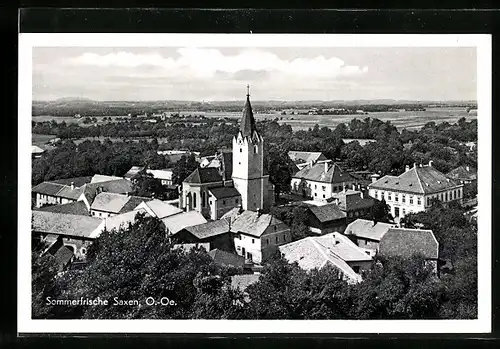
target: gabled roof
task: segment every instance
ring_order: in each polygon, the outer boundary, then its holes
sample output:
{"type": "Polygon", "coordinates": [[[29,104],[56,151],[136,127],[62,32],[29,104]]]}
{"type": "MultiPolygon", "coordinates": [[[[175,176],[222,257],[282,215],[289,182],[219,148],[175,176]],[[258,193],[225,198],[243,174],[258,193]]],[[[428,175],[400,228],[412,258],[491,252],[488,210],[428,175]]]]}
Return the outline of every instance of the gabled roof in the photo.
{"type": "Polygon", "coordinates": [[[45,150],[44,150],[39,147],[35,145],[32,145],[32,154],[41,154],[45,152],[45,150]]]}
{"type": "Polygon", "coordinates": [[[77,177],[61,179],[53,180],[51,182],[70,186],[73,182],[74,187],[80,187],[91,182],[92,178],[92,176],[84,176],[80,177],[77,177]]]}
{"type": "Polygon", "coordinates": [[[231,287],[234,289],[238,289],[242,291],[243,291],[249,286],[259,281],[260,275],[261,274],[244,274],[240,275],[237,275],[231,276],[231,287]]]}
{"type": "Polygon", "coordinates": [[[133,185],[129,180],[125,179],[118,179],[120,180],[115,180],[104,182],[95,183],[87,184],[83,186],[83,192],[89,203],[92,204],[94,199],[99,192],[99,191],[118,194],[124,194],[129,193],[133,191],[133,185]]]}
{"type": "Polygon", "coordinates": [[[73,257],[74,254],[72,250],[66,246],[62,245],[53,255],[60,270],[70,262],[73,257]]]}
{"type": "Polygon", "coordinates": [[[119,212],[119,213],[123,213],[132,211],[133,210],[139,205],[143,202],[148,202],[153,199],[147,197],[133,196],[129,196],[129,199],[119,212]]]}
{"type": "Polygon", "coordinates": [[[346,235],[352,234],[358,237],[364,238],[376,241],[380,241],[382,237],[390,228],[396,225],[392,224],[362,219],[357,219],[348,225],[343,233],[346,235]]]}
{"type": "Polygon", "coordinates": [[[161,219],[162,221],[170,232],[170,234],[175,234],[184,228],[208,222],[199,212],[195,211],[186,212],[177,214],[161,219]]]}
{"type": "Polygon", "coordinates": [[[321,206],[313,206],[309,207],[309,210],[321,223],[333,221],[346,218],[346,213],[340,209],[339,205],[333,204],[328,204],[321,206]]]}
{"type": "Polygon", "coordinates": [[[312,181],[330,183],[343,183],[351,181],[354,181],[354,179],[349,173],[345,172],[336,164],[321,163],[317,163],[311,167],[307,166],[302,169],[292,177],[312,181]],[[327,166],[327,171],[325,171],[325,166],[327,166]]]}
{"type": "Polygon", "coordinates": [[[83,191],[82,187],[79,188],[75,186],[72,190],[70,186],[62,184],[50,182],[43,182],[32,188],[32,192],[35,193],[57,197],[65,198],[75,200],[77,200],[83,191]]]}
{"type": "Polygon", "coordinates": [[[48,206],[36,209],[36,210],[48,212],[67,214],[72,214],[76,215],[89,216],[89,213],[85,204],[83,201],[75,201],[77,202],[66,203],[68,204],[54,205],[48,206]]]}
{"type": "Polygon", "coordinates": [[[223,219],[222,220],[218,220],[191,226],[184,228],[186,230],[196,237],[201,240],[215,236],[227,233],[229,232],[229,222],[223,219]]]}
{"type": "Polygon", "coordinates": [[[477,169],[467,166],[460,166],[456,168],[447,173],[446,176],[451,179],[460,181],[461,180],[466,180],[470,181],[477,180],[477,169]]]}
{"type": "Polygon", "coordinates": [[[427,259],[437,259],[439,252],[439,245],[432,231],[432,230],[411,229],[399,228],[390,228],[382,237],[379,247],[379,254],[387,256],[399,256],[408,258],[415,254],[421,254],[427,259]]]}
{"type": "Polygon", "coordinates": [[[338,202],[339,208],[345,211],[350,211],[368,208],[372,207],[374,203],[374,199],[370,197],[361,197],[362,192],[351,190],[342,191],[337,193],[332,194],[332,197],[328,201],[338,202]]]}
{"type": "Polygon", "coordinates": [[[241,196],[241,195],[236,188],[232,187],[218,187],[214,188],[210,188],[209,191],[216,199],[221,199],[230,197],[241,196]]]}
{"type": "Polygon", "coordinates": [[[78,199],[81,195],[83,192],[83,187],[78,188],[74,187],[73,189],[69,186],[64,186],[56,195],[56,196],[73,200],[78,200],[78,199]]]}
{"type": "Polygon", "coordinates": [[[129,224],[133,224],[137,215],[142,212],[145,216],[149,216],[145,210],[141,209],[140,210],[136,210],[123,213],[110,217],[104,218],[104,227],[109,231],[114,229],[118,230],[123,227],[126,228],[129,224]]]}
{"type": "Polygon", "coordinates": [[[361,276],[354,272],[347,262],[360,261],[370,261],[373,259],[346,237],[338,233],[331,233],[322,236],[314,237],[309,237],[284,245],[278,247],[280,251],[289,262],[297,262],[300,267],[306,270],[316,269],[321,269],[326,265],[330,264],[337,268],[352,282],[361,282],[361,276]]]}
{"type": "Polygon", "coordinates": [[[128,178],[129,179],[134,177],[139,172],[143,170],[144,168],[145,167],[136,166],[132,166],[129,170],[124,176],[124,178],[128,178]]]}
{"type": "Polygon", "coordinates": [[[87,216],[57,213],[41,211],[32,211],[33,222],[32,225],[32,230],[41,233],[48,233],[72,236],[86,237],[90,237],[91,233],[94,231],[103,223],[101,219],[87,216]]]}
{"type": "Polygon", "coordinates": [[[173,171],[172,169],[154,170],[148,169],[146,172],[152,175],[153,175],[154,178],[162,180],[172,180],[173,171]]]}
{"type": "Polygon", "coordinates": [[[369,188],[392,190],[421,194],[428,194],[438,192],[449,189],[458,185],[454,180],[451,180],[432,166],[424,165],[426,166],[415,166],[402,174],[398,176],[385,176],[374,183],[369,184],[369,188]]]}
{"type": "Polygon", "coordinates": [[[219,172],[218,168],[208,167],[203,168],[196,168],[183,182],[190,183],[198,184],[207,183],[218,182],[222,181],[222,177],[219,172]]]}
{"type": "Polygon", "coordinates": [[[209,250],[208,254],[214,261],[217,264],[226,266],[239,267],[243,267],[245,263],[245,258],[242,256],[222,250],[218,249],[214,249],[210,251],[209,250]]]}
{"type": "Polygon", "coordinates": [[[182,210],[177,207],[157,199],[156,199],[149,201],[145,202],[145,204],[153,213],[156,217],[160,219],[183,212],[182,210]]]}
{"type": "Polygon", "coordinates": [[[283,222],[269,214],[260,214],[257,212],[247,210],[239,213],[239,208],[234,208],[222,216],[221,220],[226,220],[230,222],[230,231],[236,233],[242,233],[258,237],[262,236],[267,228],[274,225],[283,224],[283,222]]]}
{"type": "Polygon", "coordinates": [[[135,209],[141,202],[151,200],[150,198],[126,195],[107,192],[102,192],[96,196],[91,206],[91,210],[95,210],[113,213],[123,213],[131,211],[135,209]]]}
{"type": "Polygon", "coordinates": [[[316,152],[294,151],[290,151],[289,150],[288,155],[293,162],[298,163],[304,163],[315,162],[323,160],[327,160],[326,156],[321,152],[316,152]]]}
{"type": "Polygon", "coordinates": [[[93,176],[90,183],[96,183],[105,182],[113,180],[117,180],[124,179],[121,177],[112,176],[104,175],[97,174],[93,176]]]}

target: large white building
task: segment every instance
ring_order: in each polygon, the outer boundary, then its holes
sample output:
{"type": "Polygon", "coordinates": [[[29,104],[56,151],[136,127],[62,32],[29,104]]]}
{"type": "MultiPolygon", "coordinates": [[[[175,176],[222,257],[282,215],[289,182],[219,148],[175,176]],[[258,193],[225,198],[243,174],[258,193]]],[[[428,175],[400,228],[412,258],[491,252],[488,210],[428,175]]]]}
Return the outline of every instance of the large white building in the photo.
{"type": "Polygon", "coordinates": [[[226,156],[222,153],[219,160],[220,167],[210,167],[198,168],[185,179],[182,185],[179,207],[188,211],[194,210],[200,212],[206,217],[214,220],[219,218],[233,208],[240,207],[244,210],[256,211],[260,209],[268,210],[272,205],[274,198],[274,187],[269,181],[269,176],[264,165],[264,138],[258,133],[248,93],[242,117],[238,134],[233,137],[233,143],[232,156],[226,156]]]}
{"type": "Polygon", "coordinates": [[[427,165],[415,165],[411,168],[407,165],[405,172],[398,176],[391,176],[387,175],[371,183],[368,187],[369,195],[378,200],[384,199],[389,206],[391,215],[396,219],[404,217],[407,213],[415,213],[423,211],[430,207],[432,199],[437,199],[446,204],[455,201],[462,202],[463,194],[463,185],[455,181],[448,178],[442,173],[432,166],[432,161],[427,165]]]}

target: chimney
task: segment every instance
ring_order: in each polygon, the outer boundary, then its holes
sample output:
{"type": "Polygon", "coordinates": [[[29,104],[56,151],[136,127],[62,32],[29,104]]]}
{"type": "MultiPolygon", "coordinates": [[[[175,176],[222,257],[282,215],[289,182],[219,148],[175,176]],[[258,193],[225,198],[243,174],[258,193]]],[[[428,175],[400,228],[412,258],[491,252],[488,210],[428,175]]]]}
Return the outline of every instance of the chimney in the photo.
{"type": "Polygon", "coordinates": [[[260,208],[257,208],[257,216],[260,217],[262,213],[260,208]]]}
{"type": "Polygon", "coordinates": [[[312,168],[314,163],[312,160],[310,161],[309,162],[309,168],[312,168]]]}
{"type": "Polygon", "coordinates": [[[373,174],[369,177],[371,177],[371,182],[374,183],[378,180],[379,175],[377,174],[373,174]]]}
{"type": "Polygon", "coordinates": [[[346,190],[346,186],[344,181],[343,183],[343,191],[345,194],[346,190]]]}
{"type": "Polygon", "coordinates": [[[328,162],[325,161],[324,164],[324,169],[325,173],[328,172],[329,166],[328,162]]]}
{"type": "Polygon", "coordinates": [[[428,164],[429,167],[432,167],[433,161],[434,160],[430,160],[428,164]]]}
{"type": "Polygon", "coordinates": [[[409,165],[406,165],[405,168],[405,172],[409,171],[410,169],[409,165]]]}
{"type": "Polygon", "coordinates": [[[71,190],[74,190],[74,182],[71,182],[71,190]]]}
{"type": "Polygon", "coordinates": [[[414,161],[413,167],[416,168],[417,167],[417,163],[415,162],[414,161]]]}
{"type": "Polygon", "coordinates": [[[466,171],[469,172],[470,170],[470,168],[467,164],[466,169],[466,171]]]}

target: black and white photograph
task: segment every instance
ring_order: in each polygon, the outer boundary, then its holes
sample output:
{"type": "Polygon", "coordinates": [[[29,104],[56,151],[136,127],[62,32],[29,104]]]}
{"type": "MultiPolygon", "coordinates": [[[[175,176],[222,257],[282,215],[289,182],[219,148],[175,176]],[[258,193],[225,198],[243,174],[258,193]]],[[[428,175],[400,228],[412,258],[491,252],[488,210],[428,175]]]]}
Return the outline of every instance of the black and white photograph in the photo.
{"type": "Polygon", "coordinates": [[[491,330],[491,42],[486,35],[422,35],[90,34],[20,34],[19,127],[19,329],[28,332],[142,332],[249,333],[454,332],[483,333],[491,330]]]}

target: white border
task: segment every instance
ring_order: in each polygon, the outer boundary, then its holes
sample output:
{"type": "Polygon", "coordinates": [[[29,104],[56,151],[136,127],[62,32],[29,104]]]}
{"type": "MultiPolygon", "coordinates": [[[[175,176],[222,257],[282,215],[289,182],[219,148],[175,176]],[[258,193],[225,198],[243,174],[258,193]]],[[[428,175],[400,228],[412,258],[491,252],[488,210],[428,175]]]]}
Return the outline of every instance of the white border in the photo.
{"type": "Polygon", "coordinates": [[[21,33],[19,37],[19,69],[18,162],[18,296],[18,333],[242,333],[459,333],[491,333],[491,146],[491,105],[492,95],[491,74],[491,35],[463,34],[458,35],[414,34],[275,34],[43,34],[21,33]],[[478,232],[478,319],[474,320],[77,320],[31,320],[31,267],[30,238],[31,159],[30,155],[31,139],[32,61],[32,50],[35,46],[55,47],[59,46],[74,47],[183,47],[187,46],[208,47],[423,47],[477,47],[477,59],[478,133],[482,136],[478,139],[478,159],[480,166],[478,172],[479,211],[478,232]]]}

